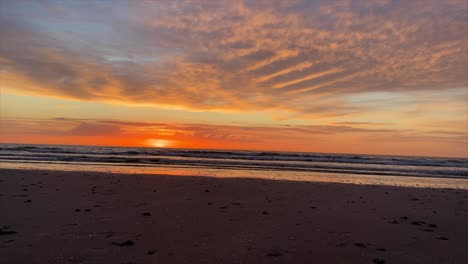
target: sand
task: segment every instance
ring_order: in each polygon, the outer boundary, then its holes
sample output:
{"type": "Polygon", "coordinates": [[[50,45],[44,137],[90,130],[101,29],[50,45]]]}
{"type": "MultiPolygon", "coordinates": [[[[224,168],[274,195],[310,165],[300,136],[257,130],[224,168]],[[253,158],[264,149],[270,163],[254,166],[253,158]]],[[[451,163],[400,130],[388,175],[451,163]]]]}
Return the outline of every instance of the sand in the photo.
{"type": "Polygon", "coordinates": [[[468,263],[468,190],[438,189],[272,180],[149,175],[116,174],[97,172],[75,172],[1,169],[0,177],[0,263],[7,263],[468,263]]]}

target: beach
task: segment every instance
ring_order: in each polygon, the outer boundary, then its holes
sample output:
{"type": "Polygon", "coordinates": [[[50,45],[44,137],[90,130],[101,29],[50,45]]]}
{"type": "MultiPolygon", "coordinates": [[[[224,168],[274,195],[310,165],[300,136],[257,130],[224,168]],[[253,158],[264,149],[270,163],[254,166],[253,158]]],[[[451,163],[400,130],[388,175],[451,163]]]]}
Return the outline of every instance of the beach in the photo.
{"type": "Polygon", "coordinates": [[[466,248],[468,240],[468,189],[426,188],[305,181],[297,181],[245,178],[221,178],[196,176],[175,176],[74,171],[11,169],[0,169],[0,176],[0,255],[3,263],[466,263],[468,259],[466,248]]]}
{"type": "Polygon", "coordinates": [[[334,1],[316,0],[224,1],[202,0],[151,1],[61,0],[33,1],[1,0],[0,91],[0,264],[275,264],[468,264],[468,29],[468,0],[440,1],[334,1]]]}

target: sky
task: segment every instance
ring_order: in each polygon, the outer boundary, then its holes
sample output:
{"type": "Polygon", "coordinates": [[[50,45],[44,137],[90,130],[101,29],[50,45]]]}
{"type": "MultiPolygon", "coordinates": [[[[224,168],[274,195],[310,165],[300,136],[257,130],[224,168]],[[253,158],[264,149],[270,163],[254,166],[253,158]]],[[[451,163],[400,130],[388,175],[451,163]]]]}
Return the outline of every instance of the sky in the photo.
{"type": "Polygon", "coordinates": [[[401,1],[379,0],[336,1],[314,0],[250,0],[228,1],[189,0],[145,1],[96,0],[92,1],[53,0],[0,0],[0,143],[66,144],[224,149],[238,149],[458,157],[468,157],[468,0],[423,0],[401,1]]]}

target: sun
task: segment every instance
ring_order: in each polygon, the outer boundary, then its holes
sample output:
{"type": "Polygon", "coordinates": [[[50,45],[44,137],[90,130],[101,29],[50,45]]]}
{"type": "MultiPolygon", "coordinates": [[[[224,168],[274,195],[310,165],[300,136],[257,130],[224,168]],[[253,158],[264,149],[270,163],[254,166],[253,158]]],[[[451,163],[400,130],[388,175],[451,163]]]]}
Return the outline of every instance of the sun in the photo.
{"type": "Polygon", "coordinates": [[[171,146],[172,142],[172,140],[156,139],[148,139],[146,142],[148,145],[157,148],[166,148],[171,146]]]}

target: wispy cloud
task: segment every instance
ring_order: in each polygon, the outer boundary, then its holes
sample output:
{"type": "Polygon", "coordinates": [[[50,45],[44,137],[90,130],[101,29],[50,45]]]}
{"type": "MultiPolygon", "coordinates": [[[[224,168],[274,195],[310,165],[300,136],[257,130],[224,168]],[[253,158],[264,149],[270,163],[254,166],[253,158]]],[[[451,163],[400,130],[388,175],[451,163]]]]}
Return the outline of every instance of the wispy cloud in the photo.
{"type": "Polygon", "coordinates": [[[147,146],[148,140],[167,140],[172,142],[172,147],[193,148],[214,148],[304,151],[321,152],[365,153],[396,154],[419,155],[462,156],[467,156],[468,130],[460,130],[438,129],[418,131],[411,129],[395,129],[384,123],[356,122],[346,122],[327,125],[290,125],[278,124],[266,126],[190,124],[191,123],[133,122],[124,120],[65,118],[36,119],[32,118],[1,118],[0,122],[2,126],[0,137],[0,142],[16,142],[43,143],[44,141],[62,144],[125,145],[147,146]]]}
{"type": "Polygon", "coordinates": [[[100,124],[84,123],[84,122],[77,125],[77,126],[70,130],[65,133],[65,134],[69,135],[84,136],[94,136],[98,135],[113,136],[117,135],[121,133],[120,127],[118,126],[112,125],[100,124]]]}
{"type": "Polygon", "coordinates": [[[370,110],[344,100],[346,96],[372,92],[394,92],[425,91],[447,89],[465,89],[468,85],[466,76],[468,37],[466,29],[466,1],[248,1],[135,1],[130,5],[121,1],[88,1],[82,2],[44,1],[38,2],[2,1],[0,58],[2,84],[4,88],[43,95],[79,99],[155,105],[203,110],[240,110],[283,109],[293,112],[291,116],[323,115],[334,116],[370,110]]]}

